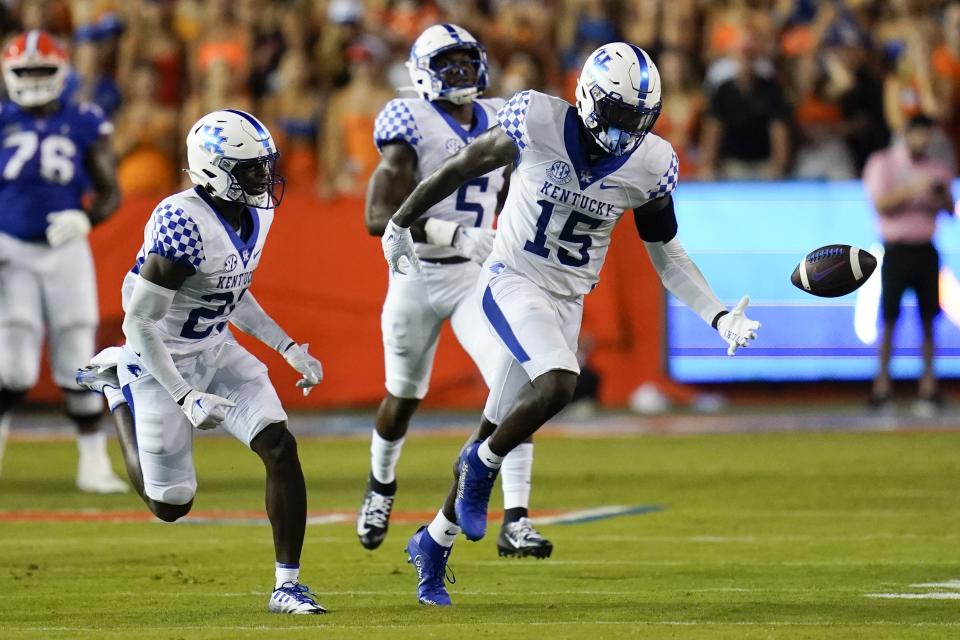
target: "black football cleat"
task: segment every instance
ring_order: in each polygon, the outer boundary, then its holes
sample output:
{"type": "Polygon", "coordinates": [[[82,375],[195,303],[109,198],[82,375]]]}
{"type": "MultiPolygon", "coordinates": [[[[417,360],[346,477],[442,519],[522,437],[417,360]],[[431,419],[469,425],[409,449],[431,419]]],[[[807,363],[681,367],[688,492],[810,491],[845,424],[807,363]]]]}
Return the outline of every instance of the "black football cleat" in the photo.
{"type": "Polygon", "coordinates": [[[363,501],[360,508],[357,519],[357,535],[362,546],[370,551],[379,547],[387,535],[397,484],[395,480],[386,486],[375,479],[370,475],[363,501]]]}
{"type": "Polygon", "coordinates": [[[553,545],[538,532],[529,518],[524,517],[517,521],[504,524],[501,529],[497,542],[498,553],[502,557],[526,557],[530,556],[540,559],[549,558],[552,553],[553,545]]]}

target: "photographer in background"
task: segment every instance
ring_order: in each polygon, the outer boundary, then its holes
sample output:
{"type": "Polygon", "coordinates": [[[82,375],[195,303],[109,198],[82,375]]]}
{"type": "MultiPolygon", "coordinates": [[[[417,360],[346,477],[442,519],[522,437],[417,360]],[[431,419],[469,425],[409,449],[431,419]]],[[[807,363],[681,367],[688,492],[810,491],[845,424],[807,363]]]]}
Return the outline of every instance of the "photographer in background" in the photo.
{"type": "Polygon", "coordinates": [[[881,302],[884,327],[879,356],[879,366],[870,401],[871,407],[880,408],[889,403],[891,395],[890,362],[894,332],[899,315],[902,295],[908,289],[913,288],[916,294],[923,333],[923,373],[919,381],[916,411],[922,415],[934,415],[942,402],[933,368],[934,346],[933,322],[939,311],[938,275],[939,271],[939,253],[931,241],[936,229],[936,217],[941,210],[953,211],[954,203],[949,186],[953,174],[947,166],[929,157],[928,152],[935,124],[929,117],[918,113],[909,119],[903,136],[886,149],[878,151],[870,156],[864,170],[863,179],[870,198],[878,214],[879,228],[885,251],[881,272],[882,286],[881,302]]]}

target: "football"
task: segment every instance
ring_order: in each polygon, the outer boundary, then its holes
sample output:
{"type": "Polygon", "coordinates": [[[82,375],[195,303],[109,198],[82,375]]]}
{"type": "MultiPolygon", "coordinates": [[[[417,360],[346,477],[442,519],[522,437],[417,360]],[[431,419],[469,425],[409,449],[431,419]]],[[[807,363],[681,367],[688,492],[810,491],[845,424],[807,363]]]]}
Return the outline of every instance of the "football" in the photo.
{"type": "Polygon", "coordinates": [[[796,267],[791,275],[791,282],[797,287],[806,292],[819,297],[836,297],[848,294],[856,290],[871,276],[877,265],[877,260],[872,254],[853,246],[841,244],[834,244],[821,247],[807,254],[796,267]]]}

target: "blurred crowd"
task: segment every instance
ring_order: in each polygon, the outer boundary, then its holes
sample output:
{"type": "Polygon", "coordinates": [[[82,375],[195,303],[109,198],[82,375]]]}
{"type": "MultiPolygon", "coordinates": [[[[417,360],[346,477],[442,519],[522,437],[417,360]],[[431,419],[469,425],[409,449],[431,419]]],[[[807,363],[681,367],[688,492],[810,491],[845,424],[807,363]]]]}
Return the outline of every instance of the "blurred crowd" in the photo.
{"type": "Polygon", "coordinates": [[[0,0],[0,21],[4,37],[23,29],[44,28],[59,36],[70,49],[75,71],[67,89],[77,98],[97,102],[113,119],[121,182],[126,193],[155,193],[180,185],[184,132],[200,115],[222,106],[251,110],[268,124],[283,152],[283,171],[291,188],[314,190],[323,197],[361,194],[378,157],[372,142],[373,120],[383,105],[410,84],[404,64],[413,39],[427,26],[445,20],[470,30],[489,49],[493,85],[487,95],[505,97],[529,87],[571,98],[583,59],[600,44],[621,38],[649,50],[658,65],[664,85],[664,110],[654,131],[675,144],[684,179],[807,178],[845,179],[858,177],[868,155],[902,133],[909,118],[922,112],[938,124],[931,153],[954,168],[960,149],[960,0],[107,0],[0,0]]]}

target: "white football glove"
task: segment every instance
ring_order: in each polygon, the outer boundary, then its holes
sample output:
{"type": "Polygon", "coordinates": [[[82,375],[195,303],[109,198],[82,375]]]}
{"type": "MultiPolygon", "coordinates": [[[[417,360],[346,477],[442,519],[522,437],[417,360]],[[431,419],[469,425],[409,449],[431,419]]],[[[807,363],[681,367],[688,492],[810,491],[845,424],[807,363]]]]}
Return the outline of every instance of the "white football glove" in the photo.
{"type": "Polygon", "coordinates": [[[738,348],[747,346],[749,340],[754,340],[758,337],[756,332],[760,327],[760,322],[748,319],[744,311],[750,301],[749,296],[744,296],[732,310],[720,318],[717,323],[717,329],[721,336],[729,345],[727,352],[728,356],[734,356],[738,348]]]}
{"type": "Polygon", "coordinates": [[[49,213],[46,217],[48,224],[46,231],[47,240],[51,247],[56,247],[78,238],[82,238],[88,235],[91,229],[91,223],[89,217],[84,211],[77,209],[70,209],[61,211],[49,213]]]}
{"type": "Polygon", "coordinates": [[[303,395],[307,396],[314,386],[318,384],[323,378],[323,371],[320,361],[308,353],[308,344],[299,345],[294,343],[284,351],[282,355],[289,365],[303,376],[295,385],[303,390],[303,395]]]}
{"type": "Polygon", "coordinates": [[[496,231],[492,229],[485,229],[474,227],[459,226],[453,240],[452,246],[465,256],[478,263],[483,264],[492,251],[496,235],[496,231]]]}
{"type": "Polygon", "coordinates": [[[387,225],[381,240],[384,255],[393,273],[406,274],[410,271],[420,272],[420,263],[415,251],[412,237],[409,228],[400,227],[390,220],[387,225]]]}
{"type": "Polygon", "coordinates": [[[205,430],[216,428],[224,421],[226,412],[229,408],[235,406],[234,402],[223,397],[194,390],[191,390],[183,399],[180,405],[183,412],[194,427],[205,430]]]}

